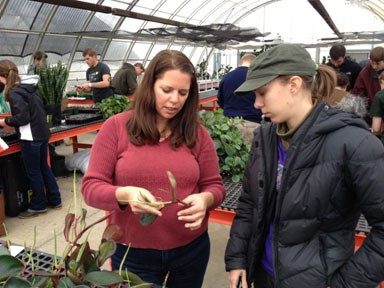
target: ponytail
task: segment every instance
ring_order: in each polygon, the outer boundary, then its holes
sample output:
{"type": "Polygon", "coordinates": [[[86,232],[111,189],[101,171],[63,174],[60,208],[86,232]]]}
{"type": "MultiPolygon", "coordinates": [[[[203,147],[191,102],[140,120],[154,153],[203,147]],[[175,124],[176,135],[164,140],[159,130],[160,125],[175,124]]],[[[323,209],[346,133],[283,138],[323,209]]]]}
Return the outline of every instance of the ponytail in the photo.
{"type": "Polygon", "coordinates": [[[4,93],[6,101],[10,101],[10,91],[20,80],[20,79],[17,67],[14,63],[8,60],[0,60],[0,76],[4,77],[7,81],[5,87],[4,93]]]}
{"type": "Polygon", "coordinates": [[[312,83],[311,89],[312,97],[325,102],[334,94],[335,86],[336,88],[336,82],[337,80],[336,73],[332,67],[325,65],[321,64],[318,69],[314,77],[314,81],[312,83]]]}

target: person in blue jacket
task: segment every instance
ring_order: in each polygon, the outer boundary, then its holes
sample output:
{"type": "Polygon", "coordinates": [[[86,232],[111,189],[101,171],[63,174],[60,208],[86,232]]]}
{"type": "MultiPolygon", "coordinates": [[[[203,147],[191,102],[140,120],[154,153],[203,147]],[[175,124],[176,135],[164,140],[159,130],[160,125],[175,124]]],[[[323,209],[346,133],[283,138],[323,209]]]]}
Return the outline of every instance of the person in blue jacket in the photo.
{"type": "Polygon", "coordinates": [[[218,104],[224,111],[224,115],[228,117],[241,117],[244,119],[244,123],[239,128],[245,141],[250,144],[253,136],[253,131],[259,124],[261,120],[261,111],[254,107],[255,95],[253,92],[247,93],[241,97],[236,96],[234,92],[246,79],[248,68],[256,57],[254,54],[245,54],[240,58],[241,65],[234,70],[230,72],[220,81],[218,95],[218,104]]]}
{"type": "Polygon", "coordinates": [[[21,154],[32,191],[32,196],[30,201],[28,210],[19,214],[19,218],[30,218],[47,212],[47,207],[56,208],[60,208],[62,204],[59,188],[47,161],[48,143],[50,136],[50,131],[46,119],[46,113],[44,109],[43,101],[38,93],[37,83],[39,79],[38,75],[32,75],[25,77],[21,80],[19,76],[17,66],[12,62],[8,60],[0,60],[0,80],[5,86],[4,92],[6,99],[10,103],[11,113],[12,115],[0,120],[0,127],[9,126],[14,127],[18,133],[20,138],[21,154]]]}

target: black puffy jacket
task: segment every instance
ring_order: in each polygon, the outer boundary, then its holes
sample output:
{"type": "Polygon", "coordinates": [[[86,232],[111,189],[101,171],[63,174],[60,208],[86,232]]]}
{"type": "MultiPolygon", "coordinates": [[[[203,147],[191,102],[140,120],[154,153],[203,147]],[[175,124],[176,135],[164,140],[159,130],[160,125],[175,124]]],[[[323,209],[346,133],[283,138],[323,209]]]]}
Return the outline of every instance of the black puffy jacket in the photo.
{"type": "Polygon", "coordinates": [[[50,137],[50,132],[46,117],[43,101],[38,93],[37,86],[29,84],[18,84],[10,90],[10,107],[12,116],[5,118],[6,124],[15,128],[19,134],[19,127],[30,124],[31,133],[34,141],[47,141],[50,137]]]}
{"type": "Polygon", "coordinates": [[[264,251],[265,237],[268,225],[274,216],[275,226],[273,237],[273,252],[276,287],[287,288],[297,287],[304,288],[345,287],[354,288],[375,287],[379,281],[384,280],[384,148],[381,142],[369,132],[365,123],[359,118],[350,113],[342,112],[320,102],[314,109],[292,138],[288,151],[279,194],[273,193],[275,184],[277,165],[277,138],[275,125],[268,123],[256,129],[250,159],[247,167],[243,184],[243,192],[240,197],[225,254],[226,270],[247,269],[248,282],[258,282],[254,277],[256,269],[260,268],[260,260],[264,251]],[[354,255],[354,237],[356,224],[362,211],[372,229],[363,246],[354,255]],[[275,213],[271,213],[275,203],[275,213]]]}

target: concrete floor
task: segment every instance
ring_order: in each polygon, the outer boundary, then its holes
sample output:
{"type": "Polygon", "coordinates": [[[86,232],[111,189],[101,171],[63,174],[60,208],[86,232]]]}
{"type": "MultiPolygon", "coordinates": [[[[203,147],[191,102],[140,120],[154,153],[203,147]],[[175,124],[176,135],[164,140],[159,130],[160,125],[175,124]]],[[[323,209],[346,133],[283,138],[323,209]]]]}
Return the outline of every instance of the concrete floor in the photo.
{"type": "MultiPolygon", "coordinates": [[[[61,255],[66,243],[63,236],[64,220],[66,213],[74,211],[73,194],[74,190],[73,179],[73,173],[69,176],[63,177],[58,177],[57,181],[61,191],[63,203],[63,208],[59,210],[49,210],[48,213],[29,219],[20,219],[16,217],[7,217],[5,223],[8,233],[8,239],[13,243],[23,245],[30,247],[34,245],[36,249],[49,253],[54,254],[55,250],[54,239],[54,235],[56,232],[57,242],[57,255],[61,255]]],[[[224,252],[229,233],[229,226],[213,223],[209,223],[209,232],[211,240],[211,255],[204,281],[203,288],[222,287],[228,287],[227,280],[227,274],[224,269],[224,252]]],[[[81,197],[78,197],[77,207],[83,206],[88,211],[86,221],[88,225],[104,216],[104,212],[88,206],[81,201],[81,197]]],[[[92,229],[89,238],[91,248],[97,249],[105,225],[101,222],[92,229]]],[[[71,146],[62,145],[56,147],[56,153],[63,155],[69,155],[72,153],[71,146]]],[[[90,133],[78,136],[80,142],[91,143],[96,134],[90,133]]],[[[75,186],[76,192],[80,194],[81,173],[77,173],[75,186]]],[[[0,239],[6,239],[6,237],[0,237],[0,239]]]]}

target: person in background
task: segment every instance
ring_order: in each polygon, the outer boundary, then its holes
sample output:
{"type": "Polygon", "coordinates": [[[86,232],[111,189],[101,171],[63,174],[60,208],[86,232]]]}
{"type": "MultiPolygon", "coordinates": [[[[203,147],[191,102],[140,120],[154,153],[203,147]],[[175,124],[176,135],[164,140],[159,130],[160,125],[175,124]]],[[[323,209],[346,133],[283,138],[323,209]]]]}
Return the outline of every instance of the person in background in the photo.
{"type": "Polygon", "coordinates": [[[252,92],[248,93],[243,97],[239,97],[233,93],[245,80],[249,66],[256,57],[254,54],[244,54],[241,58],[239,67],[225,75],[223,79],[220,81],[218,93],[218,104],[224,111],[224,115],[228,117],[242,117],[244,120],[244,124],[239,128],[246,143],[250,144],[253,137],[253,130],[258,127],[261,120],[261,111],[255,108],[253,104],[255,100],[255,94],[252,92]]]}
{"type": "Polygon", "coordinates": [[[384,110],[384,70],[379,76],[379,81],[381,89],[380,91],[376,93],[372,102],[369,113],[372,118],[372,123],[371,127],[373,134],[380,138],[383,143],[384,143],[383,127],[382,122],[383,124],[384,110]]]}
{"type": "Polygon", "coordinates": [[[123,269],[136,273],[144,280],[160,287],[169,271],[167,287],[178,288],[196,288],[201,287],[209,258],[210,248],[208,233],[208,211],[218,206],[223,200],[225,195],[222,179],[219,173],[218,159],[213,142],[207,130],[198,121],[198,87],[195,70],[189,59],[181,52],[170,50],[162,50],[152,59],[143,78],[139,88],[135,93],[135,100],[132,109],[113,116],[104,123],[93,144],[88,169],[82,184],[82,193],[87,204],[96,208],[111,212],[110,223],[119,225],[124,234],[112,259],[113,270],[118,268],[130,243],[129,254],[124,263],[123,269]],[[177,183],[177,203],[164,206],[160,199],[167,201],[172,199],[170,194],[171,186],[167,176],[167,170],[173,174],[177,183]],[[140,225],[140,214],[155,214],[156,220],[147,226],[140,225]]]}
{"type": "Polygon", "coordinates": [[[379,46],[372,49],[369,56],[370,60],[368,64],[362,70],[358,76],[356,81],[355,86],[352,92],[354,94],[363,96],[367,98],[368,109],[370,108],[373,98],[378,91],[380,91],[380,85],[378,77],[383,70],[384,72],[384,47],[379,46]]]}
{"type": "Polygon", "coordinates": [[[42,66],[47,65],[47,59],[48,57],[44,52],[40,51],[36,51],[33,55],[33,64],[29,65],[27,72],[28,76],[29,75],[39,74],[39,70],[42,66]]]}
{"type": "Polygon", "coordinates": [[[12,62],[8,60],[0,60],[0,80],[5,86],[5,96],[7,101],[9,101],[12,115],[0,120],[0,127],[8,126],[15,127],[20,137],[21,154],[32,191],[32,196],[30,201],[28,210],[19,214],[19,218],[30,218],[47,212],[47,207],[54,208],[62,208],[60,191],[53,174],[47,162],[48,142],[50,135],[50,131],[46,119],[46,115],[41,97],[38,93],[37,84],[39,77],[35,75],[24,77],[21,82],[16,65],[12,62]]]}
{"type": "Polygon", "coordinates": [[[338,72],[342,72],[348,77],[349,81],[349,86],[347,87],[347,91],[353,89],[356,80],[362,68],[359,64],[353,61],[346,56],[346,50],[345,46],[340,44],[336,44],[331,47],[329,52],[330,60],[327,65],[333,68],[338,72]]]}
{"type": "Polygon", "coordinates": [[[336,86],[335,88],[340,90],[347,91],[347,90],[349,83],[349,79],[347,75],[341,72],[337,72],[336,75],[336,86]]]}
{"type": "Polygon", "coordinates": [[[384,147],[378,139],[372,135],[361,117],[333,108],[326,103],[333,94],[336,83],[335,71],[327,65],[316,65],[309,54],[303,47],[293,44],[282,44],[268,50],[257,57],[250,67],[246,81],[237,89],[236,93],[255,91],[256,97],[255,104],[272,122],[263,124],[256,130],[249,161],[244,176],[243,185],[225,254],[226,269],[229,273],[229,288],[236,288],[240,280],[243,288],[249,288],[252,282],[255,288],[366,287],[376,287],[384,278],[384,255],[379,247],[384,247],[384,176],[384,147]],[[358,252],[354,253],[355,228],[362,212],[372,229],[358,252]]]}
{"type": "Polygon", "coordinates": [[[115,94],[128,96],[132,95],[137,87],[137,77],[141,75],[145,70],[144,66],[140,63],[136,63],[132,65],[128,63],[124,63],[122,67],[116,72],[112,80],[112,85],[115,94]]]}
{"type": "Polygon", "coordinates": [[[108,66],[97,59],[97,55],[95,51],[91,48],[86,48],[83,52],[84,61],[89,67],[86,72],[86,78],[87,82],[77,86],[76,87],[77,92],[87,92],[92,91],[94,100],[95,102],[99,102],[108,97],[113,96],[113,92],[110,86],[111,76],[110,70],[108,66]]]}

